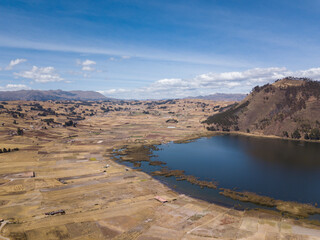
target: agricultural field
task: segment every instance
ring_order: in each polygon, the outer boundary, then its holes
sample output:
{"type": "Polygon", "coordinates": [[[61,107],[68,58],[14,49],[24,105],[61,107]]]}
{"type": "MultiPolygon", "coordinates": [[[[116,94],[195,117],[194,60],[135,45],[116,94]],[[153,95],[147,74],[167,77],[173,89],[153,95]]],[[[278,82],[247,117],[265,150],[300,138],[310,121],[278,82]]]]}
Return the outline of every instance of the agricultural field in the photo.
{"type": "Polygon", "coordinates": [[[37,102],[22,101],[0,102],[0,140],[2,152],[0,156],[0,199],[1,239],[166,239],[233,239],[237,238],[260,239],[278,239],[282,238],[315,239],[320,236],[320,232],[316,226],[286,218],[273,212],[257,211],[241,211],[198,200],[176,192],[143,172],[132,169],[113,161],[113,150],[129,146],[158,144],[204,136],[209,133],[201,122],[233,102],[219,102],[194,99],[190,100],[144,101],[102,101],[98,102],[60,101],[37,102]]]}

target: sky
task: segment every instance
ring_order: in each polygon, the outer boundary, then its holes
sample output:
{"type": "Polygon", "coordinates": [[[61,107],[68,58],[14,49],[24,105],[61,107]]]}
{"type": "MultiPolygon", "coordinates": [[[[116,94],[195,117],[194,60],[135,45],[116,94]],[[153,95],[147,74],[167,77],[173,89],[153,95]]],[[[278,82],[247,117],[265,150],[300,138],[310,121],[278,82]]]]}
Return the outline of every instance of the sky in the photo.
{"type": "Polygon", "coordinates": [[[0,91],[10,90],[31,89],[93,90],[110,97],[126,99],[145,99],[176,98],[221,93],[248,93],[254,86],[272,82],[286,76],[307,77],[320,80],[320,0],[270,0],[266,1],[248,0],[81,0],[74,1],[56,0],[0,0],[0,91]]]}

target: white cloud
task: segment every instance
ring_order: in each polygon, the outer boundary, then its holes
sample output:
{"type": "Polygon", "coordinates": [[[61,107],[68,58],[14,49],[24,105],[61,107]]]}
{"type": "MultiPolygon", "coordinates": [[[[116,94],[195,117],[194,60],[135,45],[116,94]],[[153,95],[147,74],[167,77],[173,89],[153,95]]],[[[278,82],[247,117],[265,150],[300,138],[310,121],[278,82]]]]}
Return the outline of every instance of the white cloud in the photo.
{"type": "Polygon", "coordinates": [[[102,94],[114,94],[121,93],[125,93],[131,90],[123,89],[108,89],[110,90],[100,91],[96,91],[102,94]]]}
{"type": "Polygon", "coordinates": [[[89,66],[87,65],[92,65],[96,64],[96,62],[91,60],[88,60],[88,59],[84,61],[83,60],[82,65],[89,66]]]}
{"type": "Polygon", "coordinates": [[[14,59],[16,60],[11,60],[9,64],[6,68],[6,70],[10,70],[15,66],[19,64],[28,61],[25,59],[14,59]]]}
{"type": "Polygon", "coordinates": [[[34,81],[39,83],[56,82],[61,81],[63,80],[57,72],[56,74],[56,71],[54,67],[41,67],[33,66],[31,70],[18,73],[14,73],[14,75],[25,78],[34,80],[34,81]]]}
{"type": "Polygon", "coordinates": [[[248,93],[254,86],[274,82],[275,80],[283,78],[287,76],[304,77],[315,79],[315,80],[320,79],[320,67],[297,71],[291,71],[283,67],[274,67],[270,68],[255,68],[240,72],[207,73],[199,75],[191,79],[172,78],[162,79],[157,81],[146,87],[131,89],[112,89],[99,92],[111,97],[129,99],[133,98],[144,99],[150,99],[173,98],[211,94],[218,92],[239,92],[248,93]]]}
{"type": "Polygon", "coordinates": [[[125,55],[121,56],[117,56],[119,57],[114,56],[109,58],[108,60],[111,61],[119,61],[131,59],[131,56],[125,55]]]}
{"type": "Polygon", "coordinates": [[[89,66],[83,66],[82,69],[84,71],[94,71],[95,69],[93,67],[89,66]]]}
{"type": "Polygon", "coordinates": [[[31,89],[31,88],[23,84],[7,84],[5,87],[1,87],[0,85],[0,91],[10,91],[23,90],[27,90],[31,89]]]}
{"type": "Polygon", "coordinates": [[[88,60],[83,61],[77,60],[77,64],[82,66],[82,70],[85,71],[93,71],[96,69],[92,66],[96,65],[96,62],[92,60],[86,59],[88,60]]]}

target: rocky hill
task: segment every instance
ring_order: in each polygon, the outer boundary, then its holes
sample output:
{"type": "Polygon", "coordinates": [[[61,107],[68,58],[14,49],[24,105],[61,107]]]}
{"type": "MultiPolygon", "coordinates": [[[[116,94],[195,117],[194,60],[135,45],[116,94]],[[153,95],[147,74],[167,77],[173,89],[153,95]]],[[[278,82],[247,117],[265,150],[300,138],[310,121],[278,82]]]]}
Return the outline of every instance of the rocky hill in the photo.
{"type": "Polygon", "coordinates": [[[236,131],[261,134],[266,135],[273,135],[290,138],[301,139],[309,139],[320,140],[320,82],[304,78],[298,78],[288,77],[283,79],[279,80],[272,84],[267,84],[261,87],[256,86],[248,96],[242,101],[236,104],[231,105],[222,112],[211,116],[203,123],[207,125],[207,129],[213,131],[236,131]]]}
{"type": "Polygon", "coordinates": [[[36,101],[59,100],[107,100],[108,98],[101,94],[97,92],[93,91],[73,91],[51,90],[47,91],[37,90],[22,90],[18,91],[0,91],[0,101],[26,100],[27,101],[36,101]]]}

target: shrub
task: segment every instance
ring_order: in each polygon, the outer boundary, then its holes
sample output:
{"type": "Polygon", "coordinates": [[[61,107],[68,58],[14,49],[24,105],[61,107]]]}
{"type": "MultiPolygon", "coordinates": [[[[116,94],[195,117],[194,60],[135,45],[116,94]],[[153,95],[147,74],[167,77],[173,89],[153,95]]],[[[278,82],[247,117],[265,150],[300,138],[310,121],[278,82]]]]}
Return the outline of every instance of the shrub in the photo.
{"type": "Polygon", "coordinates": [[[24,134],[23,129],[18,128],[17,130],[17,134],[20,136],[22,136],[24,134]]]}
{"type": "Polygon", "coordinates": [[[296,139],[300,139],[301,137],[300,133],[298,129],[296,129],[291,135],[292,138],[296,139]]]}
{"type": "Polygon", "coordinates": [[[223,126],[222,131],[229,132],[231,130],[229,128],[225,127],[224,128],[223,126]]]}
{"type": "Polygon", "coordinates": [[[211,131],[216,131],[217,129],[213,126],[211,126],[206,128],[208,129],[206,130],[211,131]]]}
{"type": "Polygon", "coordinates": [[[71,126],[76,127],[76,123],[71,120],[67,121],[66,121],[64,125],[66,127],[71,126]]]}
{"type": "Polygon", "coordinates": [[[318,128],[313,128],[315,129],[312,129],[309,135],[309,138],[313,140],[319,140],[320,138],[320,132],[318,128]]]}
{"type": "Polygon", "coordinates": [[[165,123],[178,123],[178,120],[174,119],[169,119],[165,121],[167,122],[165,123]]]}

